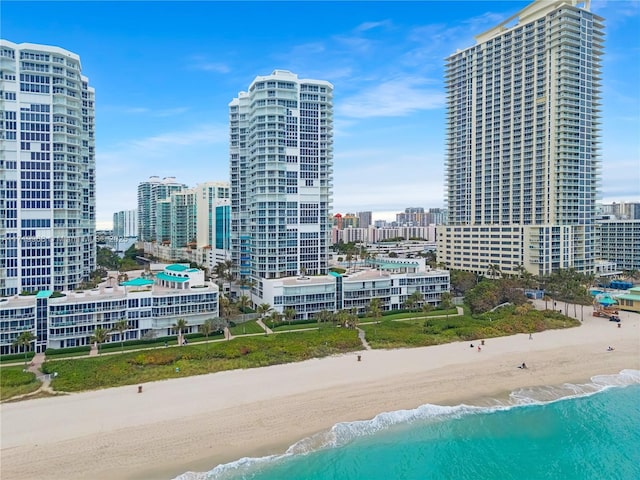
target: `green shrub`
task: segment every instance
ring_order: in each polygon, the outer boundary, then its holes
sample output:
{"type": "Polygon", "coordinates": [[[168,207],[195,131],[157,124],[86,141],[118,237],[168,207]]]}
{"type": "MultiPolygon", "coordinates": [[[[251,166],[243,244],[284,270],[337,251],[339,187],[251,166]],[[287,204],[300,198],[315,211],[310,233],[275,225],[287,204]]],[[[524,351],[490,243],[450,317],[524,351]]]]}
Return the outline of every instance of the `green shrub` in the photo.
{"type": "Polygon", "coordinates": [[[58,372],[58,376],[52,382],[52,388],[63,391],[77,391],[132,384],[239,368],[250,368],[296,361],[362,349],[356,330],[326,328],[317,330],[265,336],[239,337],[228,342],[200,343],[177,348],[159,349],[77,359],[64,359],[43,363],[42,370],[46,373],[58,372]]]}
{"type": "Polygon", "coordinates": [[[86,346],[71,347],[59,349],[47,348],[44,354],[48,357],[51,356],[64,355],[72,353],[84,352],[89,353],[91,349],[91,345],[84,345],[86,346]]]}
{"type": "Polygon", "coordinates": [[[31,372],[24,372],[21,367],[5,367],[0,370],[0,400],[4,400],[19,395],[21,395],[35,391],[41,386],[40,382],[36,379],[36,375],[31,372]]]}
{"type": "MultiPolygon", "coordinates": [[[[24,361],[25,355],[24,353],[17,353],[15,354],[11,354],[1,355],[0,358],[0,362],[3,363],[7,363],[16,360],[24,361]]],[[[26,357],[28,361],[32,359],[35,355],[35,352],[31,351],[27,352],[27,356],[26,357]]]]}

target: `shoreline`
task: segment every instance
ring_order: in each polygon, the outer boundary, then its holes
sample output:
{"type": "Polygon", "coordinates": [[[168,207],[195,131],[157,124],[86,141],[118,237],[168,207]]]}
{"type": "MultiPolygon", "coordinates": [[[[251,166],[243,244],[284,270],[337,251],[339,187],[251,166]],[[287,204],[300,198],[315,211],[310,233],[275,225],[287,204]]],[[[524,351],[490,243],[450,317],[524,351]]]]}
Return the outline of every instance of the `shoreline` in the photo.
{"type": "Polygon", "coordinates": [[[0,405],[2,425],[1,447],[2,473],[13,479],[86,478],[169,479],[188,471],[208,471],[218,465],[242,458],[284,453],[288,447],[305,438],[328,430],[336,423],[370,419],[383,412],[415,408],[423,404],[457,405],[462,403],[487,406],[521,388],[570,383],[588,383],[594,375],[616,374],[625,369],[640,370],[640,315],[623,312],[622,327],[600,318],[588,317],[580,327],[536,333],[531,341],[526,334],[487,339],[482,353],[470,348],[467,342],[398,350],[370,350],[319,359],[247,370],[237,370],[145,384],[143,394],[138,394],[136,385],[0,405]],[[527,371],[516,368],[524,361],[528,366],[527,371]],[[606,351],[608,344],[616,347],[614,352],[606,351]]]}

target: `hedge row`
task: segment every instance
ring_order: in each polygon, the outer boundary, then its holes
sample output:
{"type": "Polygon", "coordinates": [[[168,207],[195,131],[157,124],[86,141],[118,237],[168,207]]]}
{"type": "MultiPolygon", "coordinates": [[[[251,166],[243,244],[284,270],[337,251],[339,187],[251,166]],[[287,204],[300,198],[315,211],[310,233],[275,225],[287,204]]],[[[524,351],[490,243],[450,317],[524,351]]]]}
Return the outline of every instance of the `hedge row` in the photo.
{"type": "MultiPolygon", "coordinates": [[[[17,354],[12,354],[0,355],[0,362],[6,362],[16,360],[21,360],[23,361],[25,357],[24,353],[15,353],[17,354]]],[[[28,360],[32,359],[35,355],[35,352],[32,351],[27,353],[27,358],[28,360]]]]}

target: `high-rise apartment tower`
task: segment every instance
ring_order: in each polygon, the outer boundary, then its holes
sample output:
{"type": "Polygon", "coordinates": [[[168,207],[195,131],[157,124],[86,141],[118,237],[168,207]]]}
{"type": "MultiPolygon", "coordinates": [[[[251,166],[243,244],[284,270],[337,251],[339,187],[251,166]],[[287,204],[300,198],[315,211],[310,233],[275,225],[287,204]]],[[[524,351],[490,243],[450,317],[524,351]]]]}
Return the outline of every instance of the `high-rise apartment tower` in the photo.
{"type": "Polygon", "coordinates": [[[94,90],[82,74],[79,55],[57,47],[0,40],[0,203],[0,296],[10,296],[22,291],[65,290],[77,288],[95,268],[96,254],[95,229],[95,183],[94,90]]]}
{"type": "Polygon", "coordinates": [[[156,241],[160,243],[164,241],[169,241],[170,232],[158,228],[158,223],[169,225],[169,208],[164,205],[166,207],[163,212],[159,207],[160,200],[169,199],[172,192],[180,191],[188,187],[184,184],[178,183],[174,177],[166,177],[162,179],[156,176],[152,176],[146,181],[138,184],[138,239],[144,242],[151,242],[156,241]]]}
{"type": "Polygon", "coordinates": [[[115,237],[137,237],[138,222],[137,217],[137,210],[128,210],[116,212],[113,215],[113,230],[112,235],[115,237]]]}
{"type": "Polygon", "coordinates": [[[501,24],[476,37],[477,45],[452,54],[446,61],[446,81],[448,108],[446,170],[448,225],[438,229],[438,260],[451,268],[486,273],[490,265],[497,265],[504,273],[515,273],[521,265],[533,274],[544,275],[560,268],[572,268],[588,273],[594,269],[594,220],[599,173],[601,74],[601,60],[603,45],[603,19],[590,12],[589,1],[563,0],[535,2],[501,24]]]}
{"type": "Polygon", "coordinates": [[[328,249],[331,229],[330,218],[332,190],[333,118],[333,86],[327,81],[302,79],[288,71],[276,70],[269,75],[256,77],[249,87],[248,92],[242,92],[229,103],[230,140],[231,214],[231,238],[232,258],[236,265],[239,280],[248,279],[253,281],[255,295],[261,296],[261,279],[277,278],[298,275],[305,272],[309,274],[325,274],[328,270],[328,249]]]}

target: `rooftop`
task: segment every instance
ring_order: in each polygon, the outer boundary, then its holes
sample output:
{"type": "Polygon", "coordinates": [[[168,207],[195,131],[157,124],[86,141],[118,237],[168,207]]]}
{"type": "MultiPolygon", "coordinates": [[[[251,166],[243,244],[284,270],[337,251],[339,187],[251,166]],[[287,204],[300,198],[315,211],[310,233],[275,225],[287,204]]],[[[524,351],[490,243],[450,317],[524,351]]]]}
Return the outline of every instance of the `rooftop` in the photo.
{"type": "Polygon", "coordinates": [[[197,270],[195,269],[190,269],[187,266],[179,264],[171,264],[166,267],[166,270],[177,272],[192,271],[197,270]]]}

